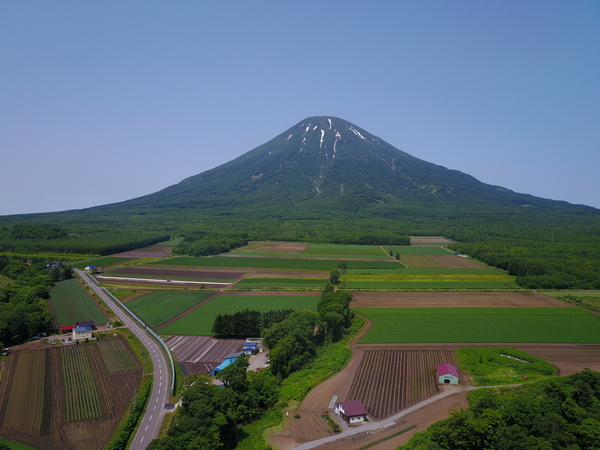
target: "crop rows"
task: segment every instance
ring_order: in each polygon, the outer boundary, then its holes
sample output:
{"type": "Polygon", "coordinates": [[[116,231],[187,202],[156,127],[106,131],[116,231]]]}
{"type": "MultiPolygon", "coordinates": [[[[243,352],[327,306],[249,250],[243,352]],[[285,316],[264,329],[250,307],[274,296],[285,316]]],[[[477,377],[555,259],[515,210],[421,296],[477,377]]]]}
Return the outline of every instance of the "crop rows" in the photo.
{"type": "Polygon", "coordinates": [[[64,384],[65,382],[66,410],[67,422],[72,422],[89,419],[97,418],[102,416],[100,401],[97,388],[88,355],[84,346],[72,346],[61,349],[62,357],[64,384]]]}
{"type": "Polygon", "coordinates": [[[3,428],[30,435],[37,435],[47,431],[50,418],[50,410],[43,407],[49,405],[47,399],[51,398],[51,393],[52,386],[51,379],[46,379],[46,352],[41,350],[18,353],[18,355],[4,421],[3,428]]]}
{"type": "Polygon", "coordinates": [[[379,419],[389,416],[409,406],[437,394],[437,383],[436,368],[438,364],[447,363],[457,365],[456,358],[452,351],[442,350],[375,350],[366,351],[351,386],[348,400],[361,400],[371,417],[379,419]]]}
{"type": "Polygon", "coordinates": [[[86,291],[79,283],[77,279],[72,279],[59,282],[50,290],[50,303],[55,317],[59,326],[75,325],[76,321],[87,320],[93,320],[97,323],[103,323],[108,319],[99,307],[86,291]]]}
{"type": "Polygon", "coordinates": [[[134,370],[137,368],[137,364],[128,350],[124,346],[120,340],[110,340],[97,343],[107,372],[110,373],[125,372],[134,370]]]}

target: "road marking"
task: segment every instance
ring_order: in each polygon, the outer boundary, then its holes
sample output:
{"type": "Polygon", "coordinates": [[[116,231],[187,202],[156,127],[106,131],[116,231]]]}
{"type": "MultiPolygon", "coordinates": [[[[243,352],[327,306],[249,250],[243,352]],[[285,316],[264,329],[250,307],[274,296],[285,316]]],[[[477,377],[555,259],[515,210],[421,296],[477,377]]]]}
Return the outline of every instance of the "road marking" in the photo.
{"type": "Polygon", "coordinates": [[[151,415],[149,421],[152,421],[153,415],[151,415]]]}
{"type": "Polygon", "coordinates": [[[155,405],[153,408],[153,411],[155,411],[156,407],[155,405]]]}
{"type": "Polygon", "coordinates": [[[145,431],[147,431],[149,426],[148,424],[145,429],[145,431]]]}
{"type": "Polygon", "coordinates": [[[140,444],[141,444],[144,438],[142,435],[142,438],[140,440],[140,444]]]}

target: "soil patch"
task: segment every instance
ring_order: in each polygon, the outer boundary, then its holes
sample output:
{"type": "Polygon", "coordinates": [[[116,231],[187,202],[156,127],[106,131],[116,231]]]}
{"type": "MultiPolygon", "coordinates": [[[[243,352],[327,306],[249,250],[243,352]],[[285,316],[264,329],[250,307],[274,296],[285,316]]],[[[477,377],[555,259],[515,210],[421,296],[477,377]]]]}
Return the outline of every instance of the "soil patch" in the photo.
{"type": "Polygon", "coordinates": [[[440,263],[448,268],[464,268],[468,269],[472,268],[474,269],[489,268],[483,264],[473,260],[463,257],[456,255],[429,255],[429,257],[435,261],[440,263]]]}
{"type": "Polygon", "coordinates": [[[350,306],[354,308],[365,307],[405,308],[424,307],[567,307],[565,303],[550,297],[534,292],[355,292],[350,306]]]}
{"type": "Polygon", "coordinates": [[[454,242],[441,236],[411,236],[410,238],[411,244],[450,244],[454,242]]]}
{"type": "Polygon", "coordinates": [[[251,242],[248,246],[238,249],[244,251],[261,252],[270,253],[299,253],[304,250],[310,246],[310,244],[302,243],[278,242],[251,242]]]}

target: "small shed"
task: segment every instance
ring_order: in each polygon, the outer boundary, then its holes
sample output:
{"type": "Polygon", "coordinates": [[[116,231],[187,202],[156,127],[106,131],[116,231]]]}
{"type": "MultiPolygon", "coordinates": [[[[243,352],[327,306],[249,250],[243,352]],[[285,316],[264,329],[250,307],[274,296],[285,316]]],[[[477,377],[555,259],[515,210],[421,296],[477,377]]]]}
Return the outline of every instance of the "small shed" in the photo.
{"type": "Polygon", "coordinates": [[[93,338],[92,329],[91,327],[78,327],[73,329],[73,340],[76,341],[88,339],[92,339],[93,338]]]}
{"type": "Polygon", "coordinates": [[[334,413],[339,416],[343,419],[349,424],[357,424],[365,422],[367,419],[367,412],[360,400],[341,402],[334,405],[334,413]]]}
{"type": "Polygon", "coordinates": [[[60,328],[60,332],[63,333],[67,333],[72,332],[73,329],[77,327],[75,326],[63,326],[61,327],[60,328]]]}
{"type": "Polygon", "coordinates": [[[457,368],[453,365],[448,363],[444,363],[437,366],[438,381],[441,384],[458,384],[459,376],[457,368]]]}

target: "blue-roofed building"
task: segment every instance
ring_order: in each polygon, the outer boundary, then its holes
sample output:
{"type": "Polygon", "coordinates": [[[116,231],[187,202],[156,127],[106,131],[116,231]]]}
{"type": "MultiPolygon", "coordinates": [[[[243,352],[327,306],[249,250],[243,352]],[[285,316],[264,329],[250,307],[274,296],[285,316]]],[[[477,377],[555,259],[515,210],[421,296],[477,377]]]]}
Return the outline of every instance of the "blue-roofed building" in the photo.
{"type": "Polygon", "coordinates": [[[243,352],[235,352],[225,356],[224,361],[218,366],[211,370],[210,375],[214,377],[215,376],[216,376],[219,371],[222,370],[235,362],[238,358],[244,354],[243,352]]]}

